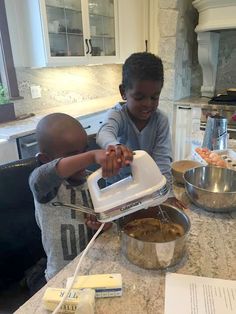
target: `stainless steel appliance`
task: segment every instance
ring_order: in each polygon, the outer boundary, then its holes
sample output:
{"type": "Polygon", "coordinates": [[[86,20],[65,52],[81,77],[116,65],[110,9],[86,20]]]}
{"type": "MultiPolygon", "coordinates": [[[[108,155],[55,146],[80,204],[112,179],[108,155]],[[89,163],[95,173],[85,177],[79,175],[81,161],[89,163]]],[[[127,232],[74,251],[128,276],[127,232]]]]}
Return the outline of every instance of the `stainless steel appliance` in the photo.
{"type": "Polygon", "coordinates": [[[236,139],[236,98],[233,100],[228,101],[227,98],[223,97],[222,96],[226,96],[222,94],[221,97],[214,97],[209,101],[209,103],[202,106],[201,115],[201,125],[200,123],[201,130],[205,130],[208,116],[215,115],[224,116],[227,120],[227,130],[230,139],[236,139]]]}
{"type": "Polygon", "coordinates": [[[202,147],[205,147],[211,150],[220,150],[227,149],[227,136],[228,138],[227,131],[227,120],[225,117],[217,115],[213,115],[215,116],[208,116],[203,142],[202,147]]]}
{"type": "Polygon", "coordinates": [[[36,133],[28,135],[18,138],[17,139],[17,143],[19,158],[22,159],[32,157],[36,155],[39,151],[38,145],[36,137],[36,133]]]}

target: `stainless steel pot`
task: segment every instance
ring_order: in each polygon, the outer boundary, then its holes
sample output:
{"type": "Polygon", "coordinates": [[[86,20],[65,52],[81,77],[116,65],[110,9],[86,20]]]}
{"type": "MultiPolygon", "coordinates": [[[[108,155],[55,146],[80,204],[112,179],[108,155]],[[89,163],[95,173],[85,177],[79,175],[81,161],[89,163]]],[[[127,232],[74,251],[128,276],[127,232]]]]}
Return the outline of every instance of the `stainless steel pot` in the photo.
{"type": "Polygon", "coordinates": [[[186,214],[182,211],[175,207],[171,205],[162,204],[161,206],[163,210],[167,213],[170,220],[174,223],[180,224],[184,230],[184,235],[176,240],[171,241],[162,243],[152,242],[147,242],[135,239],[127,234],[124,230],[124,226],[129,222],[135,219],[148,218],[158,218],[158,207],[154,207],[140,211],[122,218],[119,222],[121,230],[121,248],[122,252],[127,258],[130,262],[140,267],[147,269],[164,269],[168,267],[173,266],[179,262],[185,254],[187,236],[189,232],[190,228],[190,221],[186,214]]]}

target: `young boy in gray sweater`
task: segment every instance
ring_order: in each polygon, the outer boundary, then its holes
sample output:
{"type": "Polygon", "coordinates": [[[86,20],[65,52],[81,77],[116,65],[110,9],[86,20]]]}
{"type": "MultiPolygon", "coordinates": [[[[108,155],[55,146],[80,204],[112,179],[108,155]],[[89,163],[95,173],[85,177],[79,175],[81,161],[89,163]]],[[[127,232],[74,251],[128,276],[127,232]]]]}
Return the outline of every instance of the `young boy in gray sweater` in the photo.
{"type": "Polygon", "coordinates": [[[121,96],[125,102],[116,104],[113,108],[108,111],[107,119],[100,129],[97,135],[97,142],[100,147],[106,148],[110,145],[115,145],[118,157],[122,155],[129,159],[132,154],[132,150],[142,149],[149,153],[161,170],[162,174],[166,176],[167,180],[171,183],[171,169],[170,165],[172,160],[172,153],[170,131],[168,119],[164,113],[158,107],[160,94],[163,86],[164,78],[163,67],[161,59],[153,54],[144,52],[142,53],[134,53],[126,60],[123,66],[122,79],[122,83],[119,87],[121,96]]]}
{"type": "MultiPolygon", "coordinates": [[[[52,202],[57,202],[68,203],[86,206],[92,208],[92,205],[86,183],[86,167],[92,164],[96,163],[102,166],[103,177],[108,177],[117,173],[120,166],[114,153],[108,153],[104,150],[100,150],[86,151],[88,146],[87,135],[79,122],[70,116],[60,113],[55,113],[44,117],[38,124],[36,132],[40,150],[39,157],[42,165],[34,170],[30,177],[29,182],[34,198],[36,219],[42,233],[42,241],[47,257],[47,265],[45,273],[46,281],[51,278],[70,261],[76,257],[86,246],[93,235],[95,230],[99,229],[100,223],[89,216],[87,217],[82,213],[69,208],[59,207],[53,206],[52,202]]],[[[105,230],[111,226],[107,223],[104,228],[105,230]]]]}
{"type": "MultiPolygon", "coordinates": [[[[126,60],[123,66],[122,73],[122,82],[119,87],[120,93],[124,101],[123,103],[117,103],[113,108],[109,110],[105,121],[98,132],[96,141],[99,146],[105,149],[111,145],[115,146],[116,153],[118,160],[124,158],[128,163],[132,158],[132,150],[145,150],[154,160],[169,183],[172,192],[172,176],[171,172],[172,152],[172,148],[169,123],[166,115],[158,108],[160,96],[164,81],[164,74],[162,62],[160,58],[151,53],[143,52],[131,54],[126,60]]],[[[122,178],[130,173],[127,167],[120,170],[119,177],[122,178]]],[[[169,202],[183,207],[184,205],[172,197],[169,202]]],[[[108,180],[110,184],[120,178],[116,177],[108,180]]]]}

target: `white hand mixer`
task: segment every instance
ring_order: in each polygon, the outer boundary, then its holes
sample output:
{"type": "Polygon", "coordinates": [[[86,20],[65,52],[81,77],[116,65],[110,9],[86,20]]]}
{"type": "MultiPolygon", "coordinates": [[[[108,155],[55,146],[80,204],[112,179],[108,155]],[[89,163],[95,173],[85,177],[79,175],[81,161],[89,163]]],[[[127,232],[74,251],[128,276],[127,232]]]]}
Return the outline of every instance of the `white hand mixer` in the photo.
{"type": "Polygon", "coordinates": [[[80,205],[66,204],[58,202],[53,203],[54,206],[61,206],[68,207],[90,214],[96,215],[97,220],[101,222],[109,222],[137,211],[141,209],[146,209],[150,207],[159,205],[165,201],[168,197],[169,189],[165,176],[162,175],[158,166],[149,154],[141,150],[135,151],[133,162],[131,164],[132,176],[127,177],[102,189],[98,186],[98,182],[102,177],[102,171],[99,169],[90,175],[87,180],[89,190],[94,208],[93,210],[89,208],[80,205]]]}

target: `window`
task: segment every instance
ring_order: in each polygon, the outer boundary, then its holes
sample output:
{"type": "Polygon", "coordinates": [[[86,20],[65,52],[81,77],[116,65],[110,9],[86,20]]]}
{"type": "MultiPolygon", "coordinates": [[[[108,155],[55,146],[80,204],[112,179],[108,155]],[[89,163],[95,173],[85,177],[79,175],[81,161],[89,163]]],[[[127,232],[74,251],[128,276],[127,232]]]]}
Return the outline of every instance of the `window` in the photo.
{"type": "Polygon", "coordinates": [[[4,0],[0,0],[0,82],[7,88],[10,99],[19,98],[19,93],[16,75],[13,58],[10,41],[10,39],[7,21],[6,11],[5,6],[5,2],[4,0]]]}

